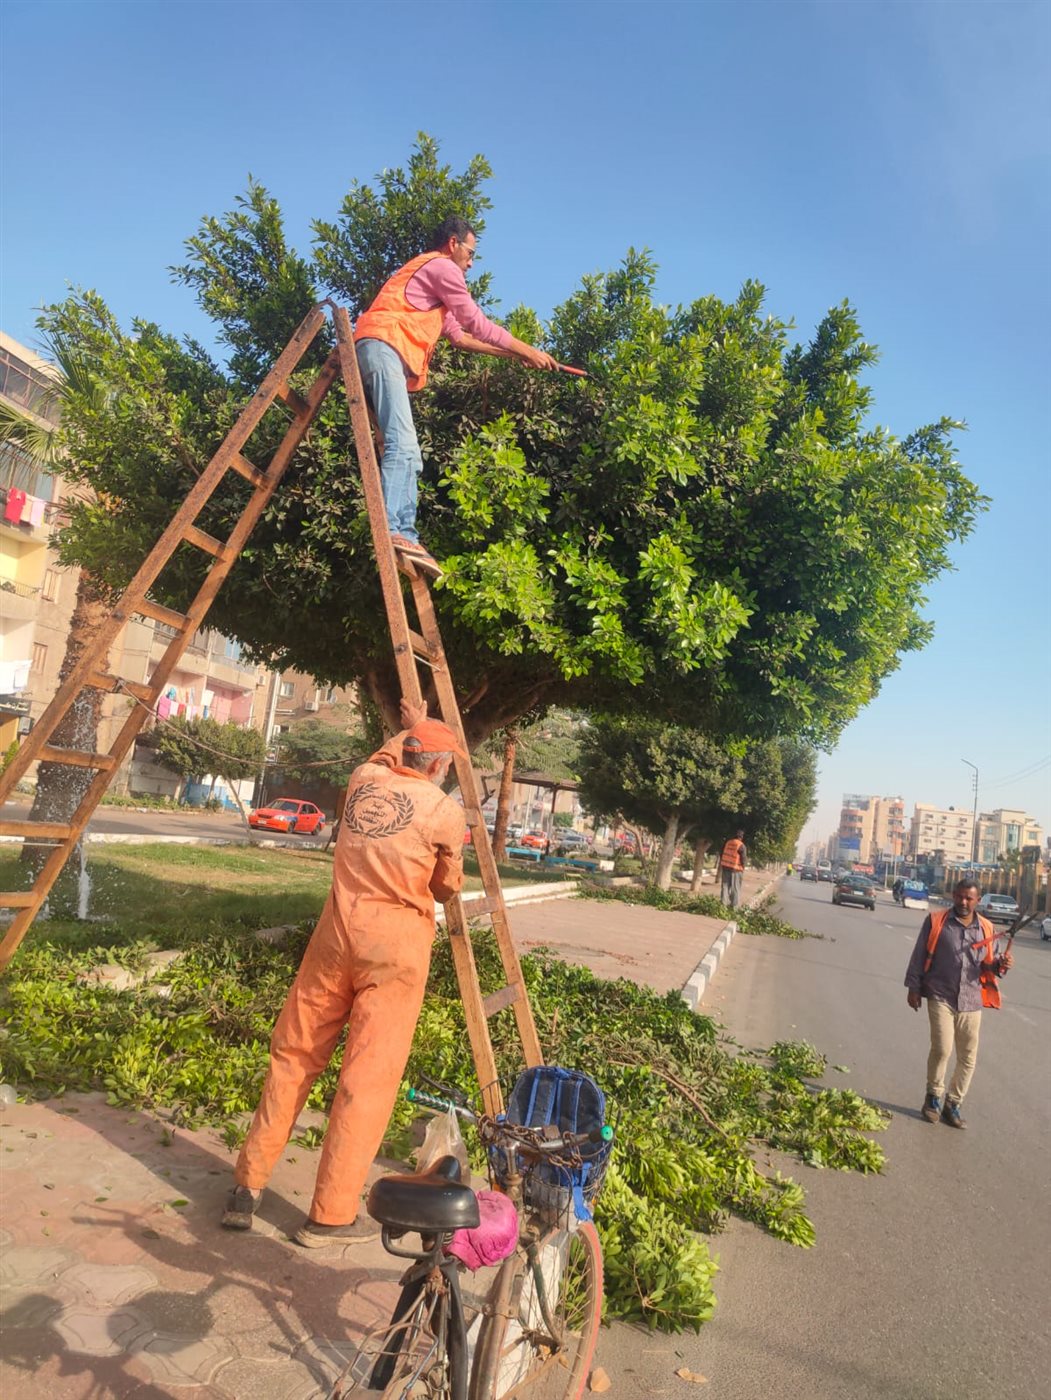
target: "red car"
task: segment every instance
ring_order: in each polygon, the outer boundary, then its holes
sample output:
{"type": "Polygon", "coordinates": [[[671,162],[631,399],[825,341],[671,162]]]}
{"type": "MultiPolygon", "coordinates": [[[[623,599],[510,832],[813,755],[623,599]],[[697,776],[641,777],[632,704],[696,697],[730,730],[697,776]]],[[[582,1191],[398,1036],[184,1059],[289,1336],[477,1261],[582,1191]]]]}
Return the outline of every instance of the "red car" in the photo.
{"type": "Polygon", "coordinates": [[[269,805],[252,811],[248,818],[250,827],[254,829],[262,828],[290,834],[317,834],[323,829],[325,822],[324,813],[312,803],[303,800],[279,798],[269,805]]]}
{"type": "Polygon", "coordinates": [[[543,831],[533,830],[524,834],[520,839],[518,843],[521,847],[543,850],[548,842],[548,837],[543,831]]]}

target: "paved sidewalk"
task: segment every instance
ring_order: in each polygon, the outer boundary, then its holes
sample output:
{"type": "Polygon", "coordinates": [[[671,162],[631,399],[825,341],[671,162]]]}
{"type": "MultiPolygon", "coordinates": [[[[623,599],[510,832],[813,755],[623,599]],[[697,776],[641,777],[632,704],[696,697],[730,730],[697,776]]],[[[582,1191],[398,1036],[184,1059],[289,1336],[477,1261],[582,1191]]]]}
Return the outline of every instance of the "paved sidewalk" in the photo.
{"type": "MultiPolygon", "coordinates": [[[[111,1108],[101,1095],[71,1095],[46,1102],[0,1108],[0,1192],[3,1208],[0,1242],[0,1390],[5,1400],[109,1400],[204,1396],[222,1400],[304,1400],[325,1396],[364,1329],[386,1319],[395,1300],[400,1269],[379,1244],[306,1252],[287,1239],[307,1212],[318,1153],[290,1143],[277,1168],[253,1232],[241,1236],[217,1226],[235,1157],[215,1132],[173,1129],[156,1114],[111,1108]]],[[[662,992],[682,987],[723,927],[723,921],[603,901],[563,899],[511,910],[516,941],[523,952],[542,943],[607,978],[624,977],[662,992]]],[[[745,899],[755,892],[764,877],[747,872],[745,899]]],[[[379,1162],[374,1173],[400,1167],[379,1162]]],[[[614,1394],[629,1395],[614,1379],[614,1394]]]]}

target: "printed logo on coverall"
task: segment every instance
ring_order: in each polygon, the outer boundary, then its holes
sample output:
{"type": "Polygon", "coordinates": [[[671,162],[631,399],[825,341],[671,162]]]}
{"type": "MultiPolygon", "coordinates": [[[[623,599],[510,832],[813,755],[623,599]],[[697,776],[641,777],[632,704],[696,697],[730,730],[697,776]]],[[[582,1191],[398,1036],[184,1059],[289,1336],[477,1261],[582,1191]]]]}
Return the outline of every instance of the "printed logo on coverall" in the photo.
{"type": "Polygon", "coordinates": [[[369,837],[384,837],[393,835],[405,829],[410,823],[414,815],[414,803],[407,794],[387,789],[375,783],[367,782],[355,789],[348,800],[344,816],[345,823],[350,830],[369,837]]]}

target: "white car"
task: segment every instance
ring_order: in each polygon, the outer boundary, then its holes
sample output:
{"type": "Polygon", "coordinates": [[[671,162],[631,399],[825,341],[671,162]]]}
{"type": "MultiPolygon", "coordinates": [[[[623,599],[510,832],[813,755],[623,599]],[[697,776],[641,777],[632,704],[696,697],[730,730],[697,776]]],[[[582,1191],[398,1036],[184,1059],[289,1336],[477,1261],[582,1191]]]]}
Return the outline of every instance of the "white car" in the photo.
{"type": "Polygon", "coordinates": [[[1040,936],[1042,940],[1051,941],[1051,916],[1047,916],[1042,921],[1040,929],[1040,936]]]}
{"type": "Polygon", "coordinates": [[[992,922],[1010,923],[1019,916],[1019,908],[1016,900],[1010,895],[990,893],[982,896],[977,907],[977,912],[992,922]]]}

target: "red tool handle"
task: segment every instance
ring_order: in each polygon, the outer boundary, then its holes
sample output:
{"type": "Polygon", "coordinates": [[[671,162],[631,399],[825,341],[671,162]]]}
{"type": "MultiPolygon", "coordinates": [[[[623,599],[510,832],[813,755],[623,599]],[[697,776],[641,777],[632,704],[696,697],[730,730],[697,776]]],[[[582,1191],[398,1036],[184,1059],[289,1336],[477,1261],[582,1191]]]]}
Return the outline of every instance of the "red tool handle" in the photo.
{"type": "Polygon", "coordinates": [[[581,377],[588,377],[587,371],[556,362],[558,370],[571,375],[581,377]]]}

